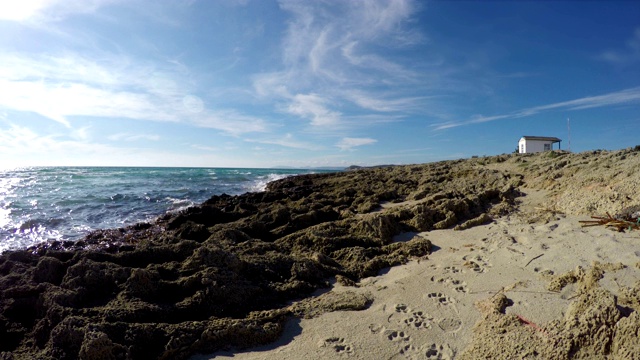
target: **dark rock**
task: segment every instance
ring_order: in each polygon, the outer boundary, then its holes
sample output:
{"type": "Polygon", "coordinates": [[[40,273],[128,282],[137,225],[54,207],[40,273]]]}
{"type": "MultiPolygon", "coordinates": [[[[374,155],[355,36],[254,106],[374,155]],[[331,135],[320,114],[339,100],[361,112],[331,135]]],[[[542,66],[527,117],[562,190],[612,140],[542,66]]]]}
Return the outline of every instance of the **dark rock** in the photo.
{"type": "Polygon", "coordinates": [[[175,214],[168,214],[151,223],[143,223],[125,228],[95,231],[77,243],[54,242],[0,255],[0,357],[22,359],[185,359],[197,352],[208,352],[231,347],[244,348],[274,341],[281,334],[285,320],[291,316],[313,317],[325,311],[366,308],[371,300],[361,296],[326,297],[305,300],[298,306],[291,306],[292,301],[307,298],[335,278],[352,286],[364,277],[377,275],[384,268],[405,263],[414,257],[423,257],[431,252],[430,240],[419,237],[403,243],[393,242],[394,236],[406,231],[423,231],[460,225],[471,226],[484,222],[493,211],[507,212],[514,207],[518,177],[453,161],[422,165],[371,168],[332,174],[312,174],[284,179],[268,184],[267,192],[214,196],[204,203],[175,214]],[[384,201],[400,205],[383,211],[380,203],[384,201]],[[421,200],[413,205],[400,204],[406,199],[421,200]]]}
{"type": "Polygon", "coordinates": [[[205,226],[201,224],[196,223],[192,221],[186,221],[177,228],[176,237],[187,240],[194,240],[200,242],[206,240],[211,234],[205,226]]]}
{"type": "Polygon", "coordinates": [[[62,279],[66,272],[66,268],[62,261],[56,258],[48,256],[43,256],[40,260],[36,266],[33,276],[34,282],[48,282],[57,285],[61,283],[62,279]]]}

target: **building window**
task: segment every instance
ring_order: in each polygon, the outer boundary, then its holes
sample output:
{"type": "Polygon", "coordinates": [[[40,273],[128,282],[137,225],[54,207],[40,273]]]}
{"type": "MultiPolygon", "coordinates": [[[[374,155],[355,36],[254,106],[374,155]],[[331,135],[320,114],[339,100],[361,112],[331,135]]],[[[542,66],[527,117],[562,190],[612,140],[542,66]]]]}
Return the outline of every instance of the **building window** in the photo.
{"type": "Polygon", "coordinates": [[[525,152],[525,148],[524,144],[520,144],[520,153],[524,153],[525,152]]]}
{"type": "Polygon", "coordinates": [[[548,151],[551,150],[551,144],[544,144],[544,151],[548,151]]]}

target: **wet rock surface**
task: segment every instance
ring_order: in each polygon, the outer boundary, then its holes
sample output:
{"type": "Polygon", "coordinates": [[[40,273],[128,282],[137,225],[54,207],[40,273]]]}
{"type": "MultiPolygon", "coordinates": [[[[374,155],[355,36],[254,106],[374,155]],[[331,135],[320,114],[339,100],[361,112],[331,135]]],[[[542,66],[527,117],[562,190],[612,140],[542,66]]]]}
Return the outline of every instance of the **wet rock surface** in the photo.
{"type": "Polygon", "coordinates": [[[418,232],[460,226],[466,228],[491,221],[491,217],[506,214],[514,208],[522,175],[486,168],[466,161],[449,161],[432,164],[369,169],[330,174],[315,174],[284,179],[270,184],[267,191],[236,196],[214,196],[203,204],[176,214],[167,214],[156,221],[121,229],[97,231],[78,242],[54,242],[25,250],[3,253],[0,260],[0,359],[184,359],[196,353],[204,353],[232,347],[243,348],[271,342],[280,337],[285,320],[293,316],[312,317],[327,311],[364,308],[371,302],[363,296],[309,299],[314,291],[327,287],[336,276],[343,284],[378,274],[383,268],[405,263],[413,257],[424,257],[432,250],[430,241],[420,236],[406,242],[393,242],[394,236],[406,232],[418,232]]]}

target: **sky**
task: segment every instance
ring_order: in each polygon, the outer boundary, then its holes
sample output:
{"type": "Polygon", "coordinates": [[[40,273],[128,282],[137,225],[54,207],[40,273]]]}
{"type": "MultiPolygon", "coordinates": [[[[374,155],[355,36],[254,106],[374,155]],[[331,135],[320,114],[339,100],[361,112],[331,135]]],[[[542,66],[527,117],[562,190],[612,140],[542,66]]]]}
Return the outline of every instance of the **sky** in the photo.
{"type": "Polygon", "coordinates": [[[514,152],[521,136],[553,136],[562,139],[561,148],[577,152],[596,149],[613,150],[640,145],[640,1],[541,1],[281,0],[20,0],[0,0],[0,168],[35,166],[171,166],[216,167],[337,167],[353,165],[410,164],[514,152]]]}

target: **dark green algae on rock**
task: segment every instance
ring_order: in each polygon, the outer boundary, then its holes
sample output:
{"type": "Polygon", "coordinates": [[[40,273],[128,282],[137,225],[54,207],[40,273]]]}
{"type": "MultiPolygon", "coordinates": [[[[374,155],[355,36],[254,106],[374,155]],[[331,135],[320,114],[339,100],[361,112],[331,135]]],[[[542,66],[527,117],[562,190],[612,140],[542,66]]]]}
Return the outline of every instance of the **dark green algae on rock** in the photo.
{"type": "Polygon", "coordinates": [[[0,259],[0,359],[185,359],[196,353],[210,353],[221,349],[250,347],[275,341],[283,331],[284,322],[291,317],[313,317],[327,311],[366,308],[371,300],[360,296],[316,299],[310,297],[317,289],[329,287],[331,280],[337,277],[348,283],[378,274],[381,269],[405,263],[413,257],[426,256],[432,249],[430,241],[419,236],[408,242],[393,242],[394,235],[484,222],[513,208],[521,177],[470,165],[459,160],[424,165],[389,167],[328,174],[314,174],[288,178],[269,184],[267,191],[236,196],[214,196],[204,203],[176,214],[168,214],[150,224],[139,224],[128,228],[95,231],[79,242],[50,243],[26,250],[3,253],[0,259]],[[380,204],[386,202],[397,203],[395,207],[381,211],[380,204]]]}

